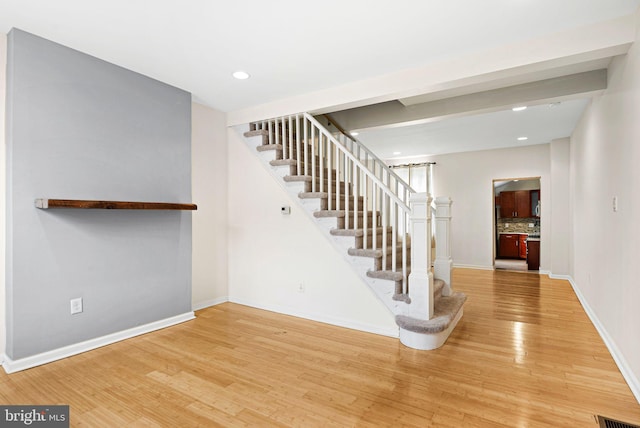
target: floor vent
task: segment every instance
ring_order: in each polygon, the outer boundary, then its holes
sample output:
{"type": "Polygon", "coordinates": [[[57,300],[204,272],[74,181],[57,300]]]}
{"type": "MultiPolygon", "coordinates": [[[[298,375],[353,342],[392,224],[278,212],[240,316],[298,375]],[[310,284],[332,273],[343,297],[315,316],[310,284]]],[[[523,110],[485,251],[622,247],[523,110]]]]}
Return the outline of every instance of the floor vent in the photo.
{"type": "Polygon", "coordinates": [[[640,428],[638,425],[631,424],[623,422],[608,418],[599,415],[596,417],[600,428],[640,428]]]}

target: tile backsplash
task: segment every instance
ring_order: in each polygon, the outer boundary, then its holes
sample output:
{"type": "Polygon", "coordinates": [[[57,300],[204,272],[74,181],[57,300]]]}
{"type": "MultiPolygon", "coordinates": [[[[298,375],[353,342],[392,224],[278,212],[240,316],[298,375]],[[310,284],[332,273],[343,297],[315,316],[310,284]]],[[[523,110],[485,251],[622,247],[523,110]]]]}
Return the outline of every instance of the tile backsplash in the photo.
{"type": "Polygon", "coordinates": [[[497,220],[497,233],[501,233],[505,232],[510,233],[526,233],[530,234],[539,235],[540,233],[540,218],[502,218],[497,220]],[[529,224],[533,224],[533,227],[529,227],[529,224]]]}

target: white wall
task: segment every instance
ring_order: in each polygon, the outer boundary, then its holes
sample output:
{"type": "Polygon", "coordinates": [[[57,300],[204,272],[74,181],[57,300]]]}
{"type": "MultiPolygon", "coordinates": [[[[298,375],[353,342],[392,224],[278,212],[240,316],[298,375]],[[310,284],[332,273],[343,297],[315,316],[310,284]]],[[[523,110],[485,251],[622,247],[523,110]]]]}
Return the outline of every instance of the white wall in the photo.
{"type": "Polygon", "coordinates": [[[227,255],[227,137],[226,114],[193,102],[192,107],[192,194],[193,200],[198,206],[198,210],[193,213],[192,294],[193,309],[199,309],[226,301],[228,296],[227,255]]]}
{"type": "Polygon", "coordinates": [[[541,270],[548,270],[550,265],[550,209],[549,196],[550,174],[550,155],[549,144],[543,144],[510,149],[502,149],[433,156],[427,159],[436,162],[434,169],[434,196],[450,196],[453,200],[452,211],[452,257],[455,266],[475,267],[491,269],[493,265],[493,249],[495,240],[494,219],[493,180],[532,177],[541,177],[541,270]]]}
{"type": "MultiPolygon", "coordinates": [[[[573,224],[573,278],[577,292],[608,345],[636,396],[640,400],[640,305],[640,247],[638,243],[640,236],[640,143],[640,43],[636,34],[636,42],[625,57],[615,58],[610,67],[608,88],[602,96],[594,99],[571,138],[571,176],[573,224]],[[612,201],[615,195],[618,199],[618,212],[613,212],[612,201]]],[[[636,18],[640,25],[640,12],[636,18]]]]}
{"type": "Polygon", "coordinates": [[[6,223],[5,219],[6,207],[6,153],[5,130],[5,108],[6,74],[6,57],[7,39],[6,34],[0,32],[0,144],[0,244],[0,363],[5,352],[6,338],[5,293],[6,295],[5,276],[6,269],[5,256],[5,243],[6,223]]]}
{"type": "Polygon", "coordinates": [[[229,181],[229,296],[231,301],[275,311],[362,330],[397,336],[398,330],[392,315],[354,271],[344,258],[330,243],[313,221],[285,191],[260,162],[255,152],[253,154],[234,128],[228,130],[229,181]],[[291,215],[281,215],[280,209],[283,205],[291,205],[291,215]],[[304,284],[305,293],[298,292],[300,282],[304,284]]]}
{"type": "Polygon", "coordinates": [[[191,95],[187,92],[23,31],[12,29],[8,36],[8,60],[6,95],[7,181],[6,242],[6,353],[13,368],[22,359],[156,322],[191,315],[192,213],[183,211],[99,210],[37,210],[32,203],[36,197],[138,201],[191,201],[191,95]],[[69,314],[69,300],[83,298],[83,312],[74,315],[69,314]]]}
{"type": "Polygon", "coordinates": [[[569,138],[553,140],[550,147],[551,157],[551,217],[550,230],[548,236],[550,243],[549,247],[551,252],[549,259],[550,263],[549,270],[556,276],[566,276],[570,274],[570,245],[571,233],[570,210],[570,151],[569,138]]]}

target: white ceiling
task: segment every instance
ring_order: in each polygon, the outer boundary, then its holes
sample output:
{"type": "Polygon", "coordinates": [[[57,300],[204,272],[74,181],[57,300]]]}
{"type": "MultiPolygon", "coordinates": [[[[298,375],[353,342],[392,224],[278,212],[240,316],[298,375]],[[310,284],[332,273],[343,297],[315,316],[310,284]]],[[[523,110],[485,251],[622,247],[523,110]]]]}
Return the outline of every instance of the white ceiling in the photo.
{"type": "Polygon", "coordinates": [[[361,131],[356,138],[365,144],[379,157],[397,163],[402,163],[406,160],[432,155],[550,143],[553,140],[570,136],[589,101],[583,98],[557,103],[532,106],[523,111],[515,112],[510,109],[489,113],[472,115],[410,126],[375,129],[361,131]],[[518,141],[517,137],[528,137],[527,141],[518,141]]]}
{"type": "Polygon", "coordinates": [[[314,91],[435,62],[633,13],[640,4],[640,0],[422,0],[325,0],[321,2],[304,2],[291,0],[0,0],[0,31],[5,32],[16,27],[117,64],[192,92],[195,100],[223,111],[232,111],[282,98],[314,91]],[[230,74],[239,69],[249,72],[253,77],[246,81],[235,81],[230,74]]]}
{"type": "MultiPolygon", "coordinates": [[[[633,13],[640,7],[640,0],[439,0],[325,0],[321,2],[304,2],[292,0],[0,0],[0,31],[7,33],[13,26],[189,91],[196,101],[225,112],[235,111],[275,100],[316,91],[515,43],[633,13]],[[231,75],[236,70],[248,71],[252,77],[245,81],[234,80],[231,75]]],[[[541,105],[516,114],[509,110],[391,129],[364,130],[358,138],[385,159],[543,143],[570,135],[587,101],[565,101],[554,109],[541,105]],[[522,134],[530,137],[524,144],[515,139],[522,134]]],[[[444,94],[431,94],[415,100],[422,102],[444,94]]]]}

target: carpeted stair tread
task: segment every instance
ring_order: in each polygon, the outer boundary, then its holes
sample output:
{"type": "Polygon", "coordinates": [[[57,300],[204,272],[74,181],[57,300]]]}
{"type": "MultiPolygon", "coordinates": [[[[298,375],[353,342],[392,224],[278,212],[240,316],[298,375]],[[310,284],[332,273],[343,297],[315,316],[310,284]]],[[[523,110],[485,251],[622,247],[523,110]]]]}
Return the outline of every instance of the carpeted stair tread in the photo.
{"type": "Polygon", "coordinates": [[[371,270],[366,273],[367,276],[372,278],[388,280],[393,281],[403,281],[403,275],[401,271],[399,272],[388,270],[371,270]]]}
{"type": "Polygon", "coordinates": [[[298,161],[291,159],[275,159],[277,160],[272,160],[268,163],[273,166],[289,166],[296,165],[298,161]]]}
{"type": "MultiPolygon", "coordinates": [[[[364,229],[361,228],[357,229],[334,229],[336,228],[330,230],[330,234],[336,236],[345,236],[362,237],[364,234],[364,229]]],[[[376,233],[380,235],[384,232],[382,227],[376,227],[376,233]]],[[[369,235],[371,235],[372,228],[367,228],[369,235]]],[[[390,233],[391,229],[390,227],[387,227],[387,233],[390,233]]]]}
{"type": "Polygon", "coordinates": [[[298,193],[298,197],[301,199],[319,199],[328,198],[328,193],[326,192],[320,192],[316,191],[318,192],[302,192],[298,193]]]}
{"type": "Polygon", "coordinates": [[[408,294],[404,293],[397,293],[393,295],[392,299],[396,301],[402,301],[408,304],[412,303],[411,302],[411,300],[408,294]]]}
{"type": "Polygon", "coordinates": [[[244,133],[245,138],[246,137],[261,136],[268,136],[268,131],[266,130],[251,130],[253,131],[248,131],[244,133]]]}
{"type": "MultiPolygon", "coordinates": [[[[297,195],[302,199],[311,199],[315,198],[322,199],[328,199],[329,195],[326,191],[321,192],[317,191],[315,192],[301,192],[297,195]]],[[[331,193],[333,199],[335,200],[336,195],[335,191],[331,193]]],[[[349,198],[350,204],[353,200],[353,195],[351,195],[347,198],[349,198]]],[[[344,199],[344,194],[340,194],[340,200],[343,201],[344,199]]],[[[360,196],[358,198],[361,203],[364,199],[364,197],[360,196]]]]}
{"type": "MultiPolygon", "coordinates": [[[[378,258],[382,258],[383,254],[383,250],[380,248],[374,249],[366,248],[368,249],[360,248],[348,248],[348,254],[352,256],[367,257],[378,258]]],[[[402,253],[402,243],[398,243],[396,247],[397,254],[397,259],[401,259],[402,253]]],[[[392,247],[387,247],[387,257],[390,258],[392,257],[392,247]]],[[[407,251],[410,251],[410,246],[407,244],[407,251]]],[[[408,259],[407,265],[410,264],[408,259]]]]}
{"type": "MultiPolygon", "coordinates": [[[[318,210],[313,213],[314,217],[319,218],[333,218],[335,217],[340,218],[344,218],[347,214],[346,210],[318,210]]],[[[368,217],[373,217],[373,212],[368,210],[367,213],[368,217]]],[[[358,210],[358,217],[363,217],[363,211],[358,210]]],[[[354,211],[349,211],[348,214],[352,218],[354,214],[354,211]]],[[[380,214],[376,213],[378,215],[380,214]]]]}
{"type": "MultiPolygon", "coordinates": [[[[313,182],[313,177],[309,175],[288,175],[283,177],[285,182],[313,182]]],[[[320,176],[316,174],[315,179],[318,184],[320,180],[320,176]]],[[[328,181],[328,177],[324,176],[323,180],[326,186],[328,181]]],[[[344,181],[340,181],[340,187],[344,187],[346,183],[344,181]]],[[[332,183],[332,187],[335,187],[335,181],[331,179],[332,183]]]]}
{"type": "Polygon", "coordinates": [[[261,152],[273,150],[281,151],[283,150],[283,146],[280,144],[271,144],[269,145],[261,145],[257,147],[256,148],[257,151],[261,152]]]}
{"type": "Polygon", "coordinates": [[[395,318],[397,325],[405,330],[417,333],[428,334],[439,333],[447,329],[456,316],[466,300],[467,296],[459,291],[450,296],[443,296],[436,300],[434,306],[434,313],[432,318],[428,320],[422,320],[403,315],[397,315],[395,318]]]}
{"type": "Polygon", "coordinates": [[[434,279],[434,295],[436,299],[440,297],[441,297],[442,291],[444,287],[444,281],[440,279],[434,279]]]}

